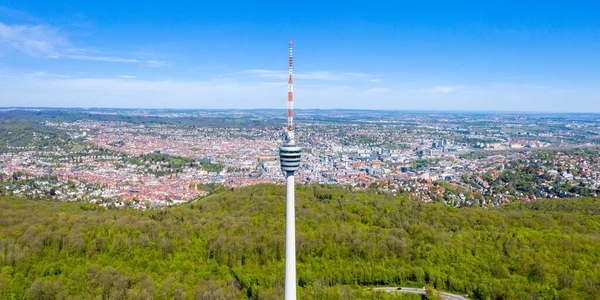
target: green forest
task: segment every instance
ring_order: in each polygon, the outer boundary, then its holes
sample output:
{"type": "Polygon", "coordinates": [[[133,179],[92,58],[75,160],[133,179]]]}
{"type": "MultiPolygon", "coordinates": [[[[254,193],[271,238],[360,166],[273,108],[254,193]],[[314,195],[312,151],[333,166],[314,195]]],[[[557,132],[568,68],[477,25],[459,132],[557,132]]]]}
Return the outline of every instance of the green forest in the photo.
{"type": "MultiPolygon", "coordinates": [[[[600,199],[588,198],[545,200],[528,203],[519,203],[493,209],[447,207],[439,204],[411,201],[402,195],[394,196],[373,190],[353,191],[341,186],[299,185],[296,190],[298,299],[421,299],[421,296],[373,292],[370,287],[381,286],[429,287],[479,299],[600,299],[600,199]]],[[[90,203],[74,202],[33,201],[6,196],[0,199],[0,299],[281,299],[283,294],[285,210],[285,186],[265,184],[236,189],[228,189],[185,205],[163,210],[108,210],[90,203]]]]}

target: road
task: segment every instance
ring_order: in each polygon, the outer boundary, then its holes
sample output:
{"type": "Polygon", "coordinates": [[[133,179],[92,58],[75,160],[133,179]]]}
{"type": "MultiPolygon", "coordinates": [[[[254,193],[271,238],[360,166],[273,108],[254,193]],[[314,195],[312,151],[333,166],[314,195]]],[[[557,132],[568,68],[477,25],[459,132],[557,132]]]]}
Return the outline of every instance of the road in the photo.
{"type": "MultiPolygon", "coordinates": [[[[426,290],[422,288],[398,287],[382,287],[378,288],[375,288],[372,290],[379,291],[395,292],[410,293],[426,295],[426,290]]],[[[436,292],[441,299],[450,300],[466,300],[468,299],[460,295],[453,294],[441,292],[436,292]]]]}

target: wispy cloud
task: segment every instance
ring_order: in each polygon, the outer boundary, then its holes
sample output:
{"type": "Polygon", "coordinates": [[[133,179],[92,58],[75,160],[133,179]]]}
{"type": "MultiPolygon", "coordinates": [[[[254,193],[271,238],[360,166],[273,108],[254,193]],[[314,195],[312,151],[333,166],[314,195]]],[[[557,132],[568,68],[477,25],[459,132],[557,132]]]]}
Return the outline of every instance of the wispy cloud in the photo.
{"type": "Polygon", "coordinates": [[[67,40],[61,35],[57,29],[42,25],[7,25],[1,22],[0,23],[0,45],[12,48],[28,55],[54,55],[61,50],[59,49],[68,44],[67,40]]]}
{"type": "MultiPolygon", "coordinates": [[[[310,72],[293,73],[293,77],[296,79],[315,80],[345,80],[362,79],[372,77],[370,74],[355,72],[345,72],[323,71],[314,71],[310,72]]],[[[253,70],[248,70],[220,75],[217,77],[254,77],[265,78],[284,79],[288,77],[288,71],[257,69],[251,69],[253,70]]]]}
{"type": "MultiPolygon", "coordinates": [[[[159,80],[142,80],[129,75],[123,75],[113,78],[57,78],[48,76],[36,78],[27,76],[11,77],[0,81],[0,88],[3,92],[0,96],[0,106],[89,106],[91,102],[98,106],[109,107],[141,107],[216,108],[262,108],[285,107],[285,81],[281,82],[265,81],[261,82],[219,79],[204,81],[159,80]]],[[[307,108],[311,107],[326,108],[340,107],[337,97],[360,100],[365,103],[381,94],[377,91],[342,85],[329,84],[325,85],[304,85],[298,92],[298,108],[307,108]]]]}
{"type": "Polygon", "coordinates": [[[287,72],[281,71],[271,70],[256,69],[252,70],[248,70],[220,75],[217,77],[226,77],[249,76],[256,76],[266,78],[272,78],[283,79],[287,78],[287,72]]]}
{"type": "Polygon", "coordinates": [[[28,72],[6,73],[0,73],[0,77],[4,78],[25,79],[59,79],[57,78],[63,79],[70,78],[72,77],[68,74],[61,74],[51,73],[42,71],[39,71],[35,72],[28,72]]]}
{"type": "MultiPolygon", "coordinates": [[[[105,107],[190,108],[285,108],[285,81],[245,81],[238,78],[221,78],[203,81],[161,80],[148,80],[127,77],[100,78],[94,77],[78,78],[74,76],[39,72],[28,74],[0,74],[0,106],[58,106],[79,107],[100,106],[105,107]]],[[[342,82],[302,83],[296,91],[297,108],[345,108],[449,110],[505,110],[556,111],[600,111],[599,93],[594,89],[582,89],[558,86],[552,87],[515,83],[473,85],[466,86],[446,94],[441,94],[445,89],[434,89],[437,93],[417,93],[413,90],[397,87],[387,87],[367,88],[342,82]],[[557,93],[557,88],[563,92],[557,93]]]]}
{"type": "Polygon", "coordinates": [[[106,62],[111,62],[132,63],[137,63],[140,62],[136,59],[125,58],[117,57],[98,56],[80,55],[65,55],[64,58],[79,60],[101,61],[106,62]]]}
{"type": "Polygon", "coordinates": [[[451,93],[463,88],[462,86],[444,85],[437,85],[439,86],[435,86],[428,88],[423,89],[415,90],[415,92],[422,93],[437,93],[446,94],[451,93]]]}
{"type": "Polygon", "coordinates": [[[59,79],[67,79],[72,77],[68,74],[58,74],[40,71],[36,72],[28,72],[8,73],[0,72],[0,78],[10,79],[27,80],[36,80],[59,79]]]}
{"type": "Polygon", "coordinates": [[[162,67],[167,65],[169,64],[165,61],[159,60],[143,60],[142,62],[148,66],[151,67],[162,67]]]}
{"type": "Polygon", "coordinates": [[[390,88],[369,88],[371,89],[366,89],[367,92],[374,92],[383,93],[392,91],[392,89],[390,88]]]}
{"type": "Polygon", "coordinates": [[[120,78],[133,79],[137,78],[137,76],[129,75],[119,75],[118,77],[120,78]]]}
{"type": "MultiPolygon", "coordinates": [[[[78,60],[99,61],[104,62],[127,63],[132,63],[143,64],[152,67],[161,67],[167,64],[163,61],[153,60],[143,60],[135,58],[127,58],[111,56],[104,56],[82,55],[64,55],[63,58],[78,60]]],[[[56,56],[52,58],[61,58],[61,56],[56,56]]]]}
{"type": "Polygon", "coordinates": [[[56,28],[45,25],[10,25],[0,22],[0,47],[7,47],[27,55],[34,56],[44,56],[54,59],[67,59],[106,62],[121,63],[132,63],[145,65],[151,67],[161,67],[167,65],[165,61],[154,59],[131,57],[111,56],[98,54],[101,50],[72,47],[67,37],[56,28]]]}
{"type": "Polygon", "coordinates": [[[8,8],[3,6],[0,6],[0,16],[4,19],[14,19],[23,21],[34,22],[38,22],[39,20],[38,18],[31,15],[25,12],[8,8]]]}

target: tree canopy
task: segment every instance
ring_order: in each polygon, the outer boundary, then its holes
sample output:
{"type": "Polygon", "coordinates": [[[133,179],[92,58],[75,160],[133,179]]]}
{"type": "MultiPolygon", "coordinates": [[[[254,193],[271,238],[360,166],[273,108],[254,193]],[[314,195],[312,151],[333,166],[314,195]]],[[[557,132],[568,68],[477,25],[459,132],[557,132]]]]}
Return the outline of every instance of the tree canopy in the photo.
{"type": "MultiPolygon", "coordinates": [[[[342,186],[300,186],[296,190],[298,299],[419,299],[415,296],[371,291],[369,287],[386,285],[423,287],[469,295],[476,299],[593,299],[600,294],[600,248],[598,244],[600,236],[600,200],[591,198],[547,200],[495,209],[467,208],[458,209],[437,204],[412,201],[405,198],[371,190],[356,192],[342,186]]],[[[81,297],[103,299],[281,299],[283,292],[285,248],[285,186],[265,184],[227,190],[185,205],[165,210],[110,210],[88,203],[66,203],[27,200],[6,196],[0,199],[0,299],[77,299],[81,297]]]]}

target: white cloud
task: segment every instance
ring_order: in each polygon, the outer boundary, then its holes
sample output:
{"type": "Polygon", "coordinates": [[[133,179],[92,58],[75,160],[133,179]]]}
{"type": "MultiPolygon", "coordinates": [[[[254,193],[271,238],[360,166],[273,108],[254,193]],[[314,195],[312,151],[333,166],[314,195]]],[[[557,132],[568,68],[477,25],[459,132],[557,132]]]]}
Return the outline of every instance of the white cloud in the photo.
{"type": "Polygon", "coordinates": [[[147,66],[154,67],[162,67],[168,65],[168,63],[164,61],[156,60],[143,60],[143,63],[147,65],[147,66]]]}
{"type": "Polygon", "coordinates": [[[345,73],[340,73],[340,75],[355,78],[365,78],[370,77],[370,75],[365,73],[353,72],[347,72],[345,73]]]}
{"type": "Polygon", "coordinates": [[[370,92],[377,92],[379,93],[384,92],[389,92],[393,90],[389,88],[370,88],[365,91],[370,92]]]}
{"type": "Polygon", "coordinates": [[[138,78],[136,76],[128,75],[120,75],[117,77],[121,78],[132,79],[138,78]]]}
{"type": "MultiPolygon", "coordinates": [[[[221,78],[205,81],[159,80],[144,80],[127,76],[114,78],[74,78],[68,75],[59,75],[40,72],[27,74],[7,75],[0,74],[0,106],[102,107],[190,108],[286,108],[286,82],[281,80],[264,82],[258,81],[245,81],[238,78],[221,78]]],[[[333,82],[297,84],[295,92],[296,107],[325,109],[336,108],[359,109],[437,110],[503,110],[526,111],[575,111],[600,112],[600,93],[592,88],[562,87],[509,83],[466,86],[449,93],[425,93],[398,86],[370,88],[353,84],[337,85],[333,82]]]]}
{"type": "Polygon", "coordinates": [[[142,64],[151,67],[161,67],[166,65],[167,63],[163,61],[151,60],[143,60],[135,58],[126,58],[114,56],[105,56],[83,55],[65,55],[61,56],[57,55],[52,55],[48,57],[55,59],[64,58],[76,60],[97,61],[102,62],[125,63],[131,63],[142,64]]]}
{"type": "Polygon", "coordinates": [[[371,77],[369,75],[364,73],[352,72],[336,72],[320,71],[315,72],[301,73],[295,77],[302,79],[310,79],[333,80],[348,80],[371,77]]]}
{"type": "Polygon", "coordinates": [[[66,39],[61,35],[57,29],[42,25],[7,25],[1,22],[0,23],[0,44],[14,49],[20,52],[30,55],[54,55],[60,48],[68,43],[66,39]]]}
{"type": "Polygon", "coordinates": [[[66,37],[58,29],[44,25],[8,25],[0,22],[0,46],[7,47],[30,56],[45,56],[52,59],[58,59],[63,58],[77,60],[122,63],[133,63],[145,65],[151,67],[161,67],[168,64],[164,61],[153,59],[125,58],[127,57],[99,55],[92,55],[89,53],[98,53],[98,50],[86,49],[70,47],[70,43],[66,37]]]}
{"type": "Polygon", "coordinates": [[[415,90],[415,92],[422,93],[439,93],[446,94],[454,92],[459,90],[460,89],[464,87],[460,86],[442,85],[441,85],[437,86],[423,89],[415,90]]]}
{"type": "Polygon", "coordinates": [[[77,48],[67,48],[69,49],[65,49],[65,53],[75,53],[82,54],[88,52],[90,52],[90,49],[85,50],[87,49],[77,48]]]}
{"type": "MultiPolygon", "coordinates": [[[[356,72],[344,72],[322,71],[314,71],[310,72],[293,73],[294,79],[315,80],[349,80],[372,77],[369,74],[356,72]]],[[[288,72],[281,70],[252,69],[243,71],[220,75],[219,77],[256,77],[263,78],[286,79],[288,76],[288,72]]]]}
{"type": "MultiPolygon", "coordinates": [[[[126,63],[134,63],[141,64],[152,67],[161,67],[166,65],[167,63],[163,61],[153,60],[143,60],[135,58],[127,58],[111,56],[103,56],[81,55],[65,55],[64,58],[79,60],[98,61],[103,62],[126,63]]],[[[60,58],[58,55],[52,58],[60,58]]]]}
{"type": "Polygon", "coordinates": [[[39,21],[39,19],[25,12],[8,8],[3,6],[0,6],[0,17],[5,18],[9,18],[13,19],[22,20],[33,22],[35,22],[39,21]]]}
{"type": "Polygon", "coordinates": [[[51,73],[40,71],[36,72],[25,72],[13,74],[4,74],[0,73],[0,77],[4,78],[23,79],[41,79],[62,78],[71,78],[71,76],[67,74],[59,74],[51,73]]]}
{"type": "Polygon", "coordinates": [[[248,70],[237,72],[226,74],[222,76],[229,76],[233,77],[240,76],[256,76],[266,78],[272,78],[283,79],[287,78],[288,74],[288,73],[284,71],[268,70],[259,69],[256,69],[252,70],[248,70]]]}
{"type": "Polygon", "coordinates": [[[67,74],[57,74],[53,73],[43,72],[39,71],[41,72],[26,73],[22,74],[23,77],[36,78],[71,78],[71,76],[67,74]]]}
{"type": "Polygon", "coordinates": [[[97,61],[110,62],[131,63],[138,63],[140,62],[136,59],[127,58],[115,57],[99,56],[79,55],[67,55],[63,56],[63,57],[76,60],[84,60],[97,61]]]}
{"type": "MultiPolygon", "coordinates": [[[[247,82],[232,80],[188,81],[168,80],[149,81],[120,76],[116,78],[49,78],[15,77],[0,81],[0,106],[36,106],[99,107],[200,108],[286,108],[286,82],[247,82]]],[[[317,107],[322,108],[341,107],[334,102],[328,100],[360,94],[367,97],[376,93],[346,86],[329,86],[325,88],[318,86],[305,86],[297,92],[297,108],[317,107]],[[311,97],[310,101],[305,101],[306,97],[311,97]]]]}
{"type": "Polygon", "coordinates": [[[324,71],[314,71],[312,72],[294,74],[294,78],[298,79],[317,80],[340,80],[352,78],[341,73],[332,72],[324,71]]]}

